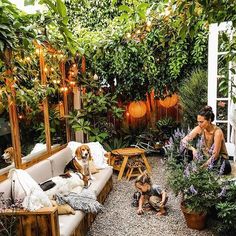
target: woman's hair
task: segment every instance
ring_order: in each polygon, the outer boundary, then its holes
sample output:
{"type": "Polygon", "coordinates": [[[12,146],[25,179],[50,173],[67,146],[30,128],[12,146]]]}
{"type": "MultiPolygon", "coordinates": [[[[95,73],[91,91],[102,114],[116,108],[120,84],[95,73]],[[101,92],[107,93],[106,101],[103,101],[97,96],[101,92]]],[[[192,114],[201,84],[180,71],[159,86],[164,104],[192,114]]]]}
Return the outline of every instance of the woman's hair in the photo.
{"type": "Polygon", "coordinates": [[[212,123],[214,120],[215,116],[212,110],[212,107],[208,106],[203,107],[199,112],[198,115],[203,116],[206,120],[210,120],[212,123]]]}
{"type": "Polygon", "coordinates": [[[150,185],[151,185],[151,179],[149,175],[145,170],[143,173],[144,174],[139,175],[135,181],[135,185],[137,183],[141,183],[139,184],[144,185],[146,183],[150,185]]]}

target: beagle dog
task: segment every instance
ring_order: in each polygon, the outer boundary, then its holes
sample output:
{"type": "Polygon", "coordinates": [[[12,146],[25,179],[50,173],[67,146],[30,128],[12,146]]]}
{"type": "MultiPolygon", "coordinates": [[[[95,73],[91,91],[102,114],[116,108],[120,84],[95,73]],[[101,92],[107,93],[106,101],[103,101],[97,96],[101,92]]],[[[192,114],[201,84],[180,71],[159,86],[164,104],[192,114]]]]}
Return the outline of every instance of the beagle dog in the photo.
{"type": "Polygon", "coordinates": [[[79,172],[83,175],[88,177],[89,179],[93,179],[91,174],[89,161],[93,160],[92,159],[92,158],[89,146],[87,145],[81,145],[81,146],[77,148],[75,152],[75,156],[72,160],[68,162],[66,166],[65,165],[64,173],[69,172],[67,171],[79,172]]]}
{"type": "Polygon", "coordinates": [[[13,147],[7,147],[9,148],[5,149],[3,154],[2,157],[6,163],[12,164],[14,161],[14,151],[13,147]]]}

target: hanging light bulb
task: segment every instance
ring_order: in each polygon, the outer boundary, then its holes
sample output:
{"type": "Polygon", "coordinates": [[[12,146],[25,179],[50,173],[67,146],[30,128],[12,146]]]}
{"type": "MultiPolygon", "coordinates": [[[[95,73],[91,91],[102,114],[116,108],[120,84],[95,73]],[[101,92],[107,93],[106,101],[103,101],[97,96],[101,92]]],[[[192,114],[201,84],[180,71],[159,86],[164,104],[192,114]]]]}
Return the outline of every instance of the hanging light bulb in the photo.
{"type": "Polygon", "coordinates": [[[94,74],[93,78],[95,79],[93,80],[98,80],[98,75],[96,74],[94,74]]]}
{"type": "Polygon", "coordinates": [[[146,25],[149,27],[151,27],[152,24],[150,20],[148,21],[147,21],[146,25]]]}

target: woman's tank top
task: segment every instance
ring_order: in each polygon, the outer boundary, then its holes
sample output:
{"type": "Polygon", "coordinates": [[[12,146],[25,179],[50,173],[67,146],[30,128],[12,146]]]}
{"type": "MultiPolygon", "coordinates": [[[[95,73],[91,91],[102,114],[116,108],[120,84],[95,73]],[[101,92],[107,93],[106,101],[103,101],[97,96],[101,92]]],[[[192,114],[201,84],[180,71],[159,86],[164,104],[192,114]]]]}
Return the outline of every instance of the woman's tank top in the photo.
{"type": "MultiPolygon", "coordinates": [[[[209,133],[209,137],[207,140],[206,137],[204,130],[203,130],[201,134],[203,137],[204,142],[203,147],[203,152],[207,155],[205,156],[209,156],[208,152],[214,143],[215,132],[218,130],[220,130],[222,132],[221,128],[217,127],[219,126],[213,125],[214,127],[213,131],[209,133]]],[[[219,154],[219,158],[220,156],[223,157],[224,159],[228,159],[228,155],[226,147],[224,138],[223,137],[221,144],[221,148],[219,154]]]]}

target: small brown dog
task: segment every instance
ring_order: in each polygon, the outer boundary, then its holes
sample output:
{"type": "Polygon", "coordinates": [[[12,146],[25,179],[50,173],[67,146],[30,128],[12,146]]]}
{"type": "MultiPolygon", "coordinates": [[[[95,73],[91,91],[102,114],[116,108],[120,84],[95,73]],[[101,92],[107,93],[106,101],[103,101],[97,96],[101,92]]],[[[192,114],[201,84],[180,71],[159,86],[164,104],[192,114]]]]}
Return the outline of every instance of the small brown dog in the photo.
{"type": "Polygon", "coordinates": [[[69,162],[67,164],[64,170],[65,173],[69,171],[78,172],[79,172],[83,175],[88,177],[89,179],[93,179],[91,173],[89,165],[89,161],[93,160],[92,159],[92,158],[89,146],[87,145],[82,145],[76,149],[75,153],[75,157],[69,162]]]}
{"type": "Polygon", "coordinates": [[[14,151],[13,147],[7,147],[9,148],[5,149],[3,154],[2,157],[6,163],[12,164],[14,161],[14,151]]]}

